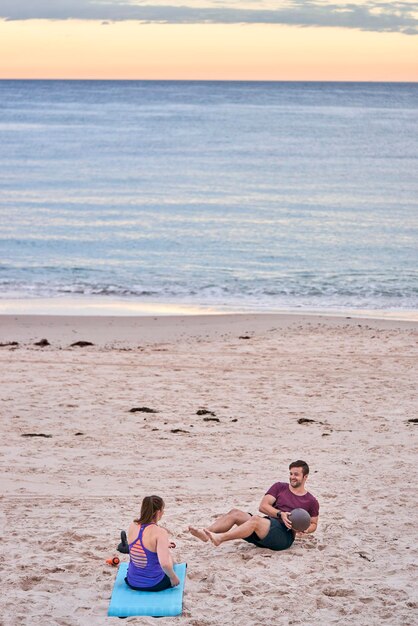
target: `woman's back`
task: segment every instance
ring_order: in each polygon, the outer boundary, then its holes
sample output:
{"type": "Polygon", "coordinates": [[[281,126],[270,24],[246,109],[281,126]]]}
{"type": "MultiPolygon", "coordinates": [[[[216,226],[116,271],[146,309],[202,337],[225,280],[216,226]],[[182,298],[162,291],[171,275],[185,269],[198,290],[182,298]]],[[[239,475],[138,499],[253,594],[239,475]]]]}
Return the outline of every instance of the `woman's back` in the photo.
{"type": "Polygon", "coordinates": [[[128,568],[127,579],[129,584],[134,587],[143,588],[152,587],[160,582],[164,578],[165,574],[159,562],[156,548],[159,529],[155,523],[145,524],[138,524],[134,523],[129,527],[128,534],[130,561],[128,568]]]}
{"type": "MultiPolygon", "coordinates": [[[[151,522],[151,523],[142,525],[144,527],[142,539],[142,543],[144,544],[144,547],[153,552],[157,552],[157,539],[158,527],[156,523],[151,522]]],[[[142,524],[136,522],[132,522],[128,528],[127,537],[129,544],[133,543],[137,538],[142,524]]]]}

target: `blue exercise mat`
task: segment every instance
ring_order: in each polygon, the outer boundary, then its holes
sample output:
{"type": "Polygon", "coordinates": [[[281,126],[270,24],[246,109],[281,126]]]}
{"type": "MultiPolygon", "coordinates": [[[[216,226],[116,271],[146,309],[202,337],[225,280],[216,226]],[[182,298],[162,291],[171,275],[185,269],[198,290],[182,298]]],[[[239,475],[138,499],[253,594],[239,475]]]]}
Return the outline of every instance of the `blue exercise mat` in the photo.
{"type": "Polygon", "coordinates": [[[171,588],[158,592],[153,592],[139,591],[129,588],[124,579],[127,573],[128,563],[121,563],[119,567],[112,594],[108,612],[108,616],[122,617],[139,616],[150,616],[154,617],[175,616],[182,614],[182,607],[183,595],[186,573],[186,563],[174,564],[174,570],[180,580],[180,584],[176,587],[171,588]]]}

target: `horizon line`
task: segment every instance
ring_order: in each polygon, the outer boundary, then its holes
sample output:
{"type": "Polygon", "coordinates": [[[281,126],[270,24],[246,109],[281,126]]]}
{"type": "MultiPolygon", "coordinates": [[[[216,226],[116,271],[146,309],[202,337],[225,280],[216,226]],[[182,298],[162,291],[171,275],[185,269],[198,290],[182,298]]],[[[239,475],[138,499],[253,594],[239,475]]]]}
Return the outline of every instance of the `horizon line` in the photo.
{"type": "Polygon", "coordinates": [[[92,78],[40,77],[0,77],[0,82],[9,81],[41,81],[82,82],[195,82],[208,82],[229,83],[233,82],[238,83],[332,83],[346,84],[361,83],[390,84],[418,84],[418,80],[386,80],[364,79],[341,80],[335,79],[317,80],[319,79],[225,79],[221,78],[217,79],[185,78],[101,78],[94,77],[92,78]]]}

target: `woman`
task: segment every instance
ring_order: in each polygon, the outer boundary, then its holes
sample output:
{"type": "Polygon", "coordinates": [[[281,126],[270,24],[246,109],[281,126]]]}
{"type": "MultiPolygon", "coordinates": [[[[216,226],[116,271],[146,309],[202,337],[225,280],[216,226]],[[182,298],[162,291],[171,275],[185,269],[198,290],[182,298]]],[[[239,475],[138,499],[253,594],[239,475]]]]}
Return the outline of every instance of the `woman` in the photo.
{"type": "Polygon", "coordinates": [[[136,590],[157,592],[172,587],[177,586],[180,582],[173,569],[173,560],[169,551],[170,546],[168,532],[157,525],[164,513],[164,502],[161,497],[153,495],[144,498],[142,502],[140,517],[132,522],[128,530],[128,537],[130,560],[125,581],[129,587],[136,590]]]}

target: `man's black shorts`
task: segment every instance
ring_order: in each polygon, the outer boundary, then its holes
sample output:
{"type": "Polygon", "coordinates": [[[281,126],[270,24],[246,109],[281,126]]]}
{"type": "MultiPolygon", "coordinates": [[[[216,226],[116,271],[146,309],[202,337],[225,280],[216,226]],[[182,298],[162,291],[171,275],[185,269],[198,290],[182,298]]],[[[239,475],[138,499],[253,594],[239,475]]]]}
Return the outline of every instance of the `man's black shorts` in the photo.
{"type": "Polygon", "coordinates": [[[264,518],[269,519],[271,524],[269,532],[264,539],[260,539],[254,531],[249,537],[243,539],[246,541],[259,547],[266,548],[277,551],[284,550],[290,548],[294,541],[293,531],[287,529],[283,522],[277,519],[266,517],[264,518]]]}

